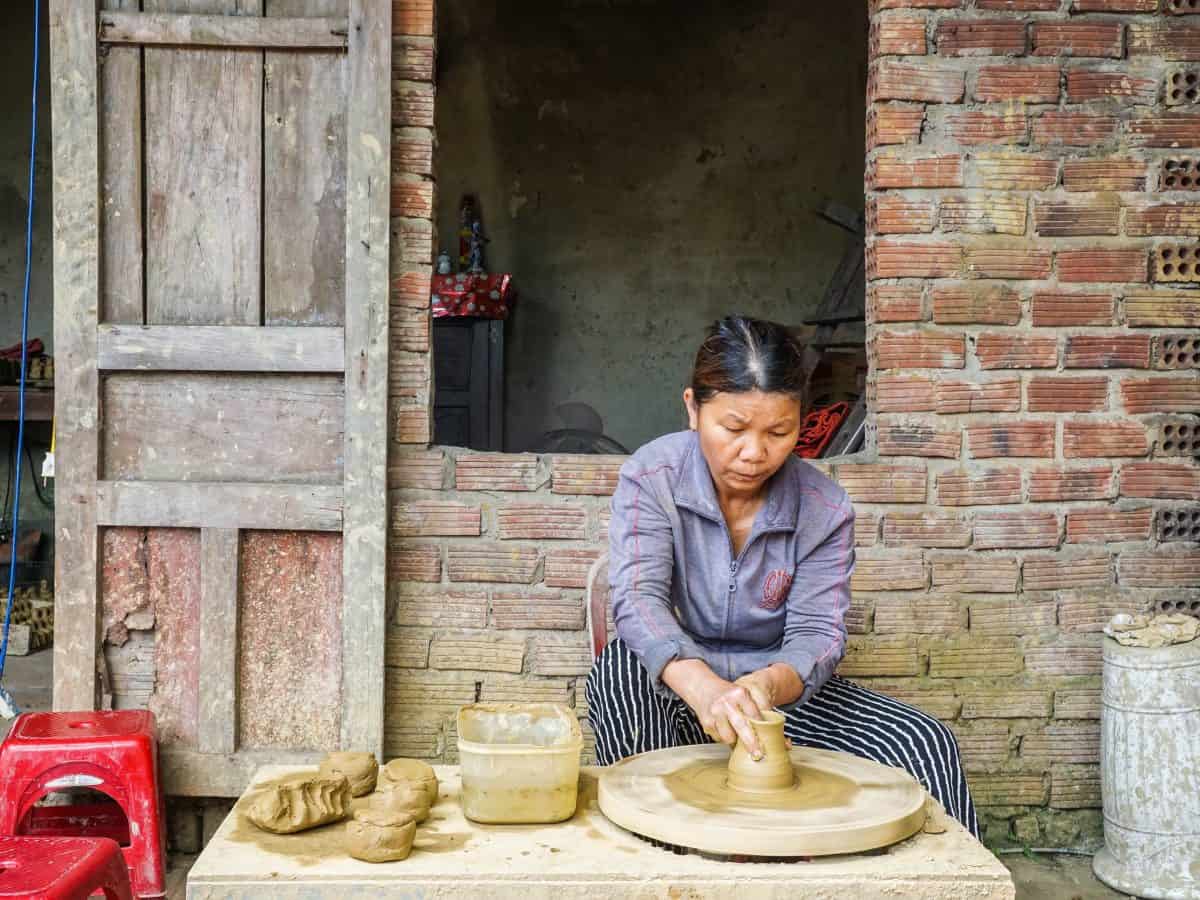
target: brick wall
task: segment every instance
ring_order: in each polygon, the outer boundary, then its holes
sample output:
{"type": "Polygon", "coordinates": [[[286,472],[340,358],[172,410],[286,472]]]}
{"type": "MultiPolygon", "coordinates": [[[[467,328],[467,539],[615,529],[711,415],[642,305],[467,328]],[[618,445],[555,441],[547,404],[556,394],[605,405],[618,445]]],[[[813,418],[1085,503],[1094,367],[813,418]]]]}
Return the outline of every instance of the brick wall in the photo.
{"type": "MultiPolygon", "coordinates": [[[[1200,105],[1200,3],[1160,0],[874,0],[868,109],[870,448],[864,456],[826,466],[857,501],[859,546],[849,651],[840,671],[949,721],[959,738],[990,842],[1069,845],[1094,838],[1099,831],[1098,728],[1101,623],[1113,612],[1165,603],[1200,611],[1200,334],[1200,105]]],[[[388,751],[453,759],[453,710],[472,699],[553,698],[582,706],[581,680],[589,664],[582,626],[586,567],[604,545],[607,503],[620,458],[504,456],[429,448],[428,265],[431,258],[432,12],[430,0],[397,0],[394,352],[388,751]]]]}

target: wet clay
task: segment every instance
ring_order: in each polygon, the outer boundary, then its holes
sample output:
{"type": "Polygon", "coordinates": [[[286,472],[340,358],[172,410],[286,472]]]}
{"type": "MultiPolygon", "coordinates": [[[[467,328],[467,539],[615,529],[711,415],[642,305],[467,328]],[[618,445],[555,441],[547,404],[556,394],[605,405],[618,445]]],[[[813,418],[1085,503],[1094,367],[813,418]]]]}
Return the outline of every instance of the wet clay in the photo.
{"type": "Polygon", "coordinates": [[[368,797],[368,805],[371,810],[407,815],[419,823],[424,822],[429,816],[431,807],[428,789],[420,784],[406,781],[391,781],[381,784],[379,790],[368,797]]]}
{"type": "Polygon", "coordinates": [[[340,751],[329,753],[322,761],[319,768],[320,774],[333,776],[344,775],[349,782],[352,796],[359,797],[367,795],[375,789],[379,767],[374,754],[366,752],[340,751]]]}
{"type": "Polygon", "coordinates": [[[411,852],[416,831],[416,820],[402,812],[370,809],[358,811],[346,825],[346,849],[349,855],[359,860],[374,863],[398,861],[407,858],[411,852]]]}
{"type": "Polygon", "coordinates": [[[389,784],[408,782],[423,789],[428,796],[430,805],[436,805],[439,787],[436,775],[431,766],[419,760],[403,758],[390,760],[380,771],[377,785],[381,791],[389,784]]]}
{"type": "Polygon", "coordinates": [[[329,776],[318,773],[301,773],[280,779],[265,786],[254,798],[247,808],[246,815],[258,828],[277,834],[290,834],[344,819],[349,815],[351,796],[349,781],[342,775],[329,776]]]}
{"type": "Polygon", "coordinates": [[[795,782],[795,773],[789,755],[784,730],[784,715],[773,710],[767,710],[761,719],[749,720],[758,740],[762,756],[756,760],[751,756],[742,742],[738,742],[731,753],[728,765],[728,784],[734,790],[753,793],[767,793],[790,790],[795,782]]]}

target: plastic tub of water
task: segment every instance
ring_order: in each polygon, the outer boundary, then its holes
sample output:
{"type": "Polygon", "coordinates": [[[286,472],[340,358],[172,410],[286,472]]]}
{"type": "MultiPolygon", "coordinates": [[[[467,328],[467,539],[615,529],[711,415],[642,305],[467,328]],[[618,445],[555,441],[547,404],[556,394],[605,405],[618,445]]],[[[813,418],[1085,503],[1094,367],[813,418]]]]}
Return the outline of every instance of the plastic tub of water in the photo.
{"type": "Polygon", "coordinates": [[[466,818],[482,824],[525,824],[562,822],[574,815],[576,809],[582,738],[578,721],[570,709],[561,704],[474,704],[462,708],[458,715],[458,743],[462,784],[462,804],[466,818]]]}

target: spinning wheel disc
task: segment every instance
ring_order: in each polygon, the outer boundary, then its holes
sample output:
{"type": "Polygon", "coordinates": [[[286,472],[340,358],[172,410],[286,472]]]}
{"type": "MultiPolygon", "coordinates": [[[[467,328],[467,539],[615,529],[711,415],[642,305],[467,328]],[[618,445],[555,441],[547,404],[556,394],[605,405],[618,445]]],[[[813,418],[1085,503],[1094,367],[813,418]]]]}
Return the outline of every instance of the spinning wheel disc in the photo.
{"type": "Polygon", "coordinates": [[[614,824],[643,836],[712,854],[781,857],[811,856],[864,851],[892,844],[916,833],[925,823],[927,793],[912,776],[901,770],[843,753],[805,748],[791,749],[790,756],[798,778],[795,787],[772,793],[749,793],[732,790],[727,783],[728,747],[712,744],[654,751],[626,759],[602,772],[599,784],[599,806],[614,824]]]}

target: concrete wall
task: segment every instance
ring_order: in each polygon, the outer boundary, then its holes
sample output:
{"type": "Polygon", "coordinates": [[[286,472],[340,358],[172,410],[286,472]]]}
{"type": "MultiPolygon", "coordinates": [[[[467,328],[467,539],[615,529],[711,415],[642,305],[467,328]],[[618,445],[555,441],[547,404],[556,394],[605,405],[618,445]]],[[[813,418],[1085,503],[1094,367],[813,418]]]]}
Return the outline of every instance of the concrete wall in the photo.
{"type": "Polygon", "coordinates": [[[738,4],[660,0],[651,2],[450,0],[439,5],[437,124],[438,240],[454,252],[461,194],[476,193],[481,201],[493,270],[514,272],[522,299],[507,329],[506,449],[528,450],[546,430],[562,426],[553,409],[568,400],[591,404],[606,422],[606,433],[631,449],[683,424],[680,394],[703,329],[716,317],[738,311],[798,324],[819,300],[843,249],[846,235],[813,213],[826,197],[861,207],[867,36],[865,4],[854,3],[834,17],[820,4],[759,0],[738,4]]]}

